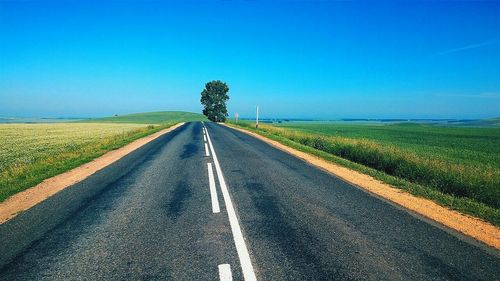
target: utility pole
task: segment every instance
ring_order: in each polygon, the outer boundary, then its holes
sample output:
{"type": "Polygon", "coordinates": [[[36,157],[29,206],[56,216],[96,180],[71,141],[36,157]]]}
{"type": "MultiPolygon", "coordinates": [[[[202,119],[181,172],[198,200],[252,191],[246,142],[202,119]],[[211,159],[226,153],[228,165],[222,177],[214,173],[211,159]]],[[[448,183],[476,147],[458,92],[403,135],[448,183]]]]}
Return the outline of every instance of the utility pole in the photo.
{"type": "Polygon", "coordinates": [[[256,128],[258,128],[259,122],[259,108],[257,105],[256,110],[256,128]]]}
{"type": "Polygon", "coordinates": [[[239,114],[237,112],[234,114],[236,123],[238,123],[239,114]]]}

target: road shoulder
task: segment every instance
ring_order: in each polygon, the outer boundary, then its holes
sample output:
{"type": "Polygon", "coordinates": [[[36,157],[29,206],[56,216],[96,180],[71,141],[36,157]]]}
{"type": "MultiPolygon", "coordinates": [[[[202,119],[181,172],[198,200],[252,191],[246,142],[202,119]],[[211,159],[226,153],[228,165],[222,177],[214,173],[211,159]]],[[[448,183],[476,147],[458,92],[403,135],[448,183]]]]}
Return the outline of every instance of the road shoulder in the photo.
{"type": "Polygon", "coordinates": [[[13,218],[18,214],[27,210],[57,193],[62,190],[76,183],[80,182],[98,171],[106,167],[122,158],[128,154],[148,143],[170,132],[183,125],[184,121],[168,128],[134,141],[118,149],[109,152],[89,162],[71,170],[45,180],[39,184],[14,195],[0,203],[0,225],[13,218]]]}
{"type": "Polygon", "coordinates": [[[404,208],[453,230],[472,238],[500,251],[500,228],[482,220],[444,207],[428,199],[417,197],[397,188],[382,182],[368,175],[357,172],[317,157],[287,146],[277,141],[265,137],[254,132],[249,131],[226,124],[221,124],[225,126],[252,136],[270,145],[296,157],[312,165],[328,172],[374,195],[404,208]]]}

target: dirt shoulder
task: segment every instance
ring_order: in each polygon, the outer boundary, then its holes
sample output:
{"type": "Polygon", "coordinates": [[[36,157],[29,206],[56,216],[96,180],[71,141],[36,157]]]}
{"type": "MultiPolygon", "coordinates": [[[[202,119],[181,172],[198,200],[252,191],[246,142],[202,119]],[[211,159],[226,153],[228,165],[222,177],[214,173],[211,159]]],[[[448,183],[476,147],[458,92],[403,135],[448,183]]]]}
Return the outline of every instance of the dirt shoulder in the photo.
{"type": "Polygon", "coordinates": [[[337,165],[333,163],[282,144],[277,141],[269,139],[254,132],[249,131],[226,124],[221,124],[252,136],[324,170],[375,195],[383,198],[397,205],[409,210],[422,216],[477,240],[500,251],[500,228],[477,218],[454,211],[444,207],[428,199],[420,198],[378,180],[368,175],[337,165]]]}
{"type": "Polygon", "coordinates": [[[68,187],[85,179],[91,175],[122,158],[128,154],[153,140],[183,125],[185,123],[179,123],[173,126],[132,142],[118,149],[108,152],[102,156],[69,171],[47,179],[37,185],[12,196],[0,203],[0,224],[10,220],[18,214],[30,208],[68,187]]]}

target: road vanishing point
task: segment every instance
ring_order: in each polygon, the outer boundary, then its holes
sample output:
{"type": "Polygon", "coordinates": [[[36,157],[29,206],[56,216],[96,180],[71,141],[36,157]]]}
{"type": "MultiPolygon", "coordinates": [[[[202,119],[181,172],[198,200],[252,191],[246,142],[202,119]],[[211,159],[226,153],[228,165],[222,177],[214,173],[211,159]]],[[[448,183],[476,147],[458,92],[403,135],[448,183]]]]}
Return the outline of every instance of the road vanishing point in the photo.
{"type": "Polygon", "coordinates": [[[84,180],[67,188],[0,226],[0,280],[291,280],[500,280],[500,255],[497,251],[372,195],[334,176],[246,134],[211,122],[192,122],[154,140],[84,180]]]}

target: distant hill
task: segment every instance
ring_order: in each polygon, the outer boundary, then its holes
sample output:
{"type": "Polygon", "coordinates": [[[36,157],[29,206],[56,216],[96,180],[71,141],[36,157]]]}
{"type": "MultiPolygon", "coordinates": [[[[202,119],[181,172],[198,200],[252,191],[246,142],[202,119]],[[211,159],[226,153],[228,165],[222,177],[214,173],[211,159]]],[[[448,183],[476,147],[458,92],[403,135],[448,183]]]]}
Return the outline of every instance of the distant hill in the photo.
{"type": "MultiPolygon", "coordinates": [[[[329,123],[336,124],[369,125],[376,125],[378,126],[383,125],[406,126],[435,126],[458,127],[485,127],[500,128],[500,117],[494,117],[496,118],[480,119],[403,119],[388,119],[354,118],[347,118],[327,120],[315,119],[295,119],[291,118],[283,119],[275,119],[263,118],[259,119],[259,122],[264,123],[321,123],[325,124],[329,123]]],[[[253,122],[255,118],[240,118],[240,120],[250,121],[253,122]]],[[[229,119],[235,121],[232,117],[229,119]]]]}
{"type": "Polygon", "coordinates": [[[476,120],[463,121],[461,120],[456,121],[453,125],[458,126],[468,126],[487,127],[500,127],[500,117],[495,117],[497,118],[492,118],[476,120]]]}
{"type": "Polygon", "coordinates": [[[115,123],[127,123],[150,124],[156,124],[178,122],[205,121],[208,121],[204,115],[196,113],[177,111],[165,111],[161,112],[157,112],[137,113],[131,114],[121,115],[110,117],[91,119],[85,120],[81,122],[92,122],[115,123]]]}

